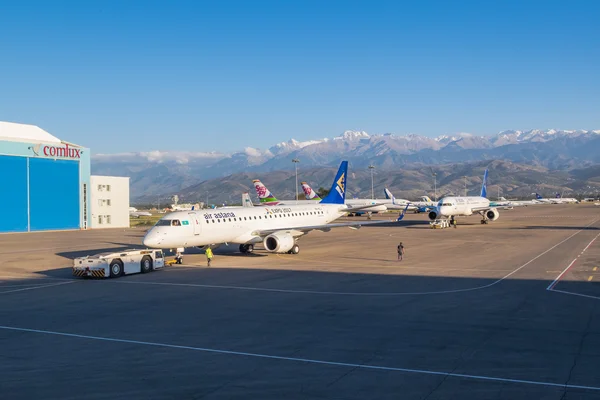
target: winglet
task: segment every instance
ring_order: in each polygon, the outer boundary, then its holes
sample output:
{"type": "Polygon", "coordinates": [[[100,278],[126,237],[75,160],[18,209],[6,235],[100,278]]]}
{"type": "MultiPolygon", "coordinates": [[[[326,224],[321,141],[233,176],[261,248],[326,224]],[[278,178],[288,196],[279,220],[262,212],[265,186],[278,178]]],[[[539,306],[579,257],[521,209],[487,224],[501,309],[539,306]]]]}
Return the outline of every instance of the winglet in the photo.
{"type": "Polygon", "coordinates": [[[331,187],[329,194],[324,198],[322,199],[320,203],[327,204],[345,204],[346,181],[348,165],[348,161],[342,161],[331,187]]]}
{"type": "Polygon", "coordinates": [[[487,167],[484,173],[483,181],[482,185],[481,192],[480,196],[486,198],[487,198],[487,188],[488,174],[488,170],[487,167]]]}
{"type": "Polygon", "coordinates": [[[397,219],[397,221],[401,221],[403,219],[410,204],[411,203],[407,203],[405,208],[401,213],[397,219]]]}

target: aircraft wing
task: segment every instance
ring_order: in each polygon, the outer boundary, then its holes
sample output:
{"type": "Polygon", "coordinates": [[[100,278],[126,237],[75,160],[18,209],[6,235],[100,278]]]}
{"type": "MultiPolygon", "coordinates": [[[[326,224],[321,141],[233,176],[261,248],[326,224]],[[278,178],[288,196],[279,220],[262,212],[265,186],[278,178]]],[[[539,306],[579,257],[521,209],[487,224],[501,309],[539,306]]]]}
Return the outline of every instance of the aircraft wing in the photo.
{"type": "Polygon", "coordinates": [[[375,203],[371,204],[365,205],[360,206],[350,207],[342,209],[345,212],[352,212],[356,211],[367,210],[370,208],[378,207],[379,206],[384,205],[387,207],[388,204],[384,203],[375,203]]]}
{"type": "Polygon", "coordinates": [[[491,209],[505,209],[511,207],[527,206],[524,204],[502,204],[500,205],[490,205],[486,207],[475,207],[471,209],[474,212],[480,212],[487,211],[491,209]]]}

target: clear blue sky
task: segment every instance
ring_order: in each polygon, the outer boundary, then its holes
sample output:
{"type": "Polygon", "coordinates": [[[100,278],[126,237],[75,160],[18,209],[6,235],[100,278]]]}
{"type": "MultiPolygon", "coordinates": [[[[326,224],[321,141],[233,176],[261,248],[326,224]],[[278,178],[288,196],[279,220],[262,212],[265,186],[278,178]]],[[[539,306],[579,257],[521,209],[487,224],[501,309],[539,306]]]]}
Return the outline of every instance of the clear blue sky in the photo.
{"type": "Polygon", "coordinates": [[[378,133],[418,133],[433,136],[460,131],[486,135],[505,129],[600,129],[600,31],[598,27],[599,1],[499,1],[453,2],[347,1],[24,1],[0,2],[0,120],[36,124],[63,139],[91,147],[94,153],[159,150],[235,151],[246,146],[265,147],[292,137],[301,140],[336,136],[349,129],[378,133]]]}

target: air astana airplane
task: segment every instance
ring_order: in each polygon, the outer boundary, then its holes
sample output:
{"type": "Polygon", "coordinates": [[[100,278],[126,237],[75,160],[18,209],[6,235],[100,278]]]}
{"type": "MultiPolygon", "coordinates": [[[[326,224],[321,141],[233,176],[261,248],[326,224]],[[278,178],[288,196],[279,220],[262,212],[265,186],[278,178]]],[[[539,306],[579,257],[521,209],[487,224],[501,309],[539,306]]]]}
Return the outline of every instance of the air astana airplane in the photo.
{"type": "Polygon", "coordinates": [[[479,214],[482,218],[481,223],[486,224],[490,221],[496,221],[499,217],[499,213],[497,209],[504,206],[490,204],[490,200],[486,199],[487,191],[488,170],[486,169],[484,175],[482,187],[480,196],[460,196],[445,197],[439,200],[436,208],[430,211],[428,215],[430,220],[436,220],[442,218],[453,218],[459,216],[469,216],[475,214],[479,214]]]}
{"type": "MultiPolygon", "coordinates": [[[[378,221],[329,224],[355,209],[344,204],[348,161],[343,161],[335,177],[329,194],[319,202],[306,202],[296,205],[261,207],[243,207],[227,210],[202,210],[186,212],[173,212],[163,217],[144,237],[143,244],[149,248],[176,249],[179,255],[186,247],[214,247],[223,243],[239,244],[239,248],[242,253],[253,252],[255,244],[262,242],[267,252],[297,254],[299,251],[298,238],[313,230],[326,231],[340,227],[358,228],[362,225],[387,223],[391,221],[378,221]]],[[[395,221],[400,221],[405,215],[405,209],[395,221]]]]}

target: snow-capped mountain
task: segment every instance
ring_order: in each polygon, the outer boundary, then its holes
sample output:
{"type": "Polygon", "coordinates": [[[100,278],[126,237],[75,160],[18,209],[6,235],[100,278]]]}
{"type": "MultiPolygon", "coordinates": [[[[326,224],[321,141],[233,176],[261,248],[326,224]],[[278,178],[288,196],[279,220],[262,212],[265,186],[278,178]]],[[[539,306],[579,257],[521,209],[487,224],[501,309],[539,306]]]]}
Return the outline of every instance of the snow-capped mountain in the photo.
{"type": "Polygon", "coordinates": [[[184,151],[180,152],[164,152],[158,151],[142,153],[101,154],[92,156],[92,173],[130,176],[132,198],[145,194],[160,194],[208,179],[225,176],[244,171],[264,172],[293,169],[292,157],[300,159],[300,168],[318,166],[335,166],[342,159],[349,160],[354,168],[365,168],[370,164],[389,170],[414,165],[452,163],[470,161],[500,159],[557,169],[581,167],[600,162],[600,130],[534,130],[525,131],[515,130],[506,130],[490,136],[480,136],[467,133],[444,135],[435,138],[414,134],[399,135],[391,133],[372,134],[362,131],[347,131],[336,137],[304,141],[291,140],[277,144],[265,150],[249,147],[234,153],[184,151]]]}

